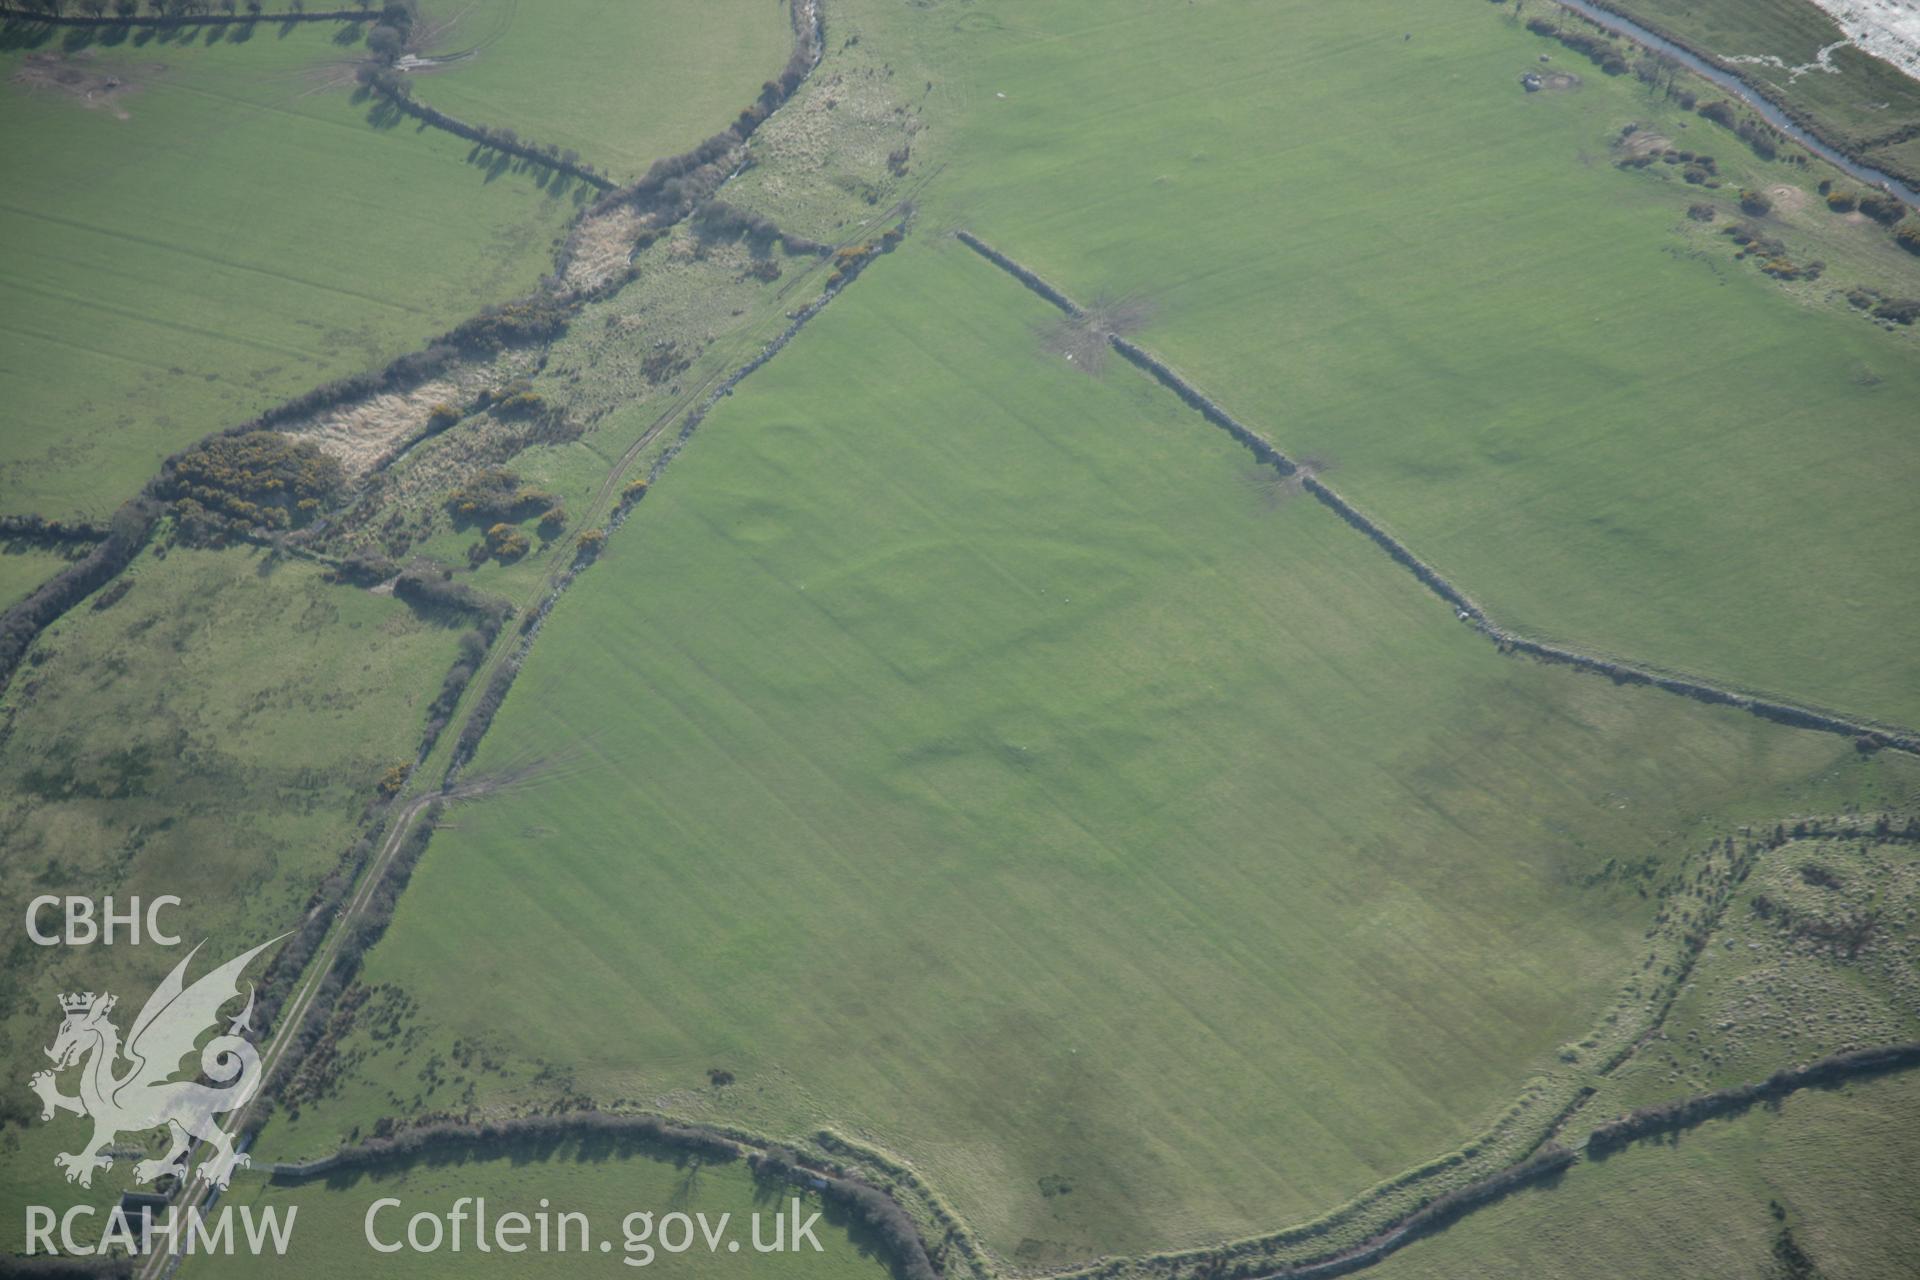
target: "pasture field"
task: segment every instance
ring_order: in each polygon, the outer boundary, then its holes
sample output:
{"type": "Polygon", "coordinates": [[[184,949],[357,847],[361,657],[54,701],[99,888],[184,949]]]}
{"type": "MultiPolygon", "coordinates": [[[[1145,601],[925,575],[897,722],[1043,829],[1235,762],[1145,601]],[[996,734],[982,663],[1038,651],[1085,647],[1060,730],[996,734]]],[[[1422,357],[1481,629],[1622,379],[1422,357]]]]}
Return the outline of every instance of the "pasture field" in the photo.
{"type": "Polygon", "coordinates": [[[1848,38],[1837,22],[1809,0],[1603,0],[1606,6],[1706,56],[1736,61],[1732,69],[1796,115],[1811,119],[1817,129],[1847,151],[1911,184],[1920,176],[1920,136],[1913,136],[1920,125],[1920,84],[1888,63],[1847,44],[1827,54],[1828,70],[1819,69],[1820,52],[1848,38]]]}
{"type": "Polygon", "coordinates": [[[1920,1250],[1920,1226],[1912,1212],[1912,1194],[1920,1171],[1920,1078],[1910,1073],[1826,1090],[1807,1090],[1788,1096],[1776,1111],[1761,1108],[1688,1131],[1674,1143],[1638,1146],[1604,1160],[1575,1165],[1554,1185],[1530,1189],[1478,1211],[1438,1235],[1413,1244],[1363,1274],[1383,1280],[1586,1280],[1598,1276],[1654,1280],[1680,1275],[1705,1280],[1748,1280],[1759,1276],[1896,1277],[1909,1275],[1920,1250]],[[1789,1271],[1777,1252],[1783,1228],[1816,1270],[1789,1271]]]}
{"type": "Polygon", "coordinates": [[[0,54],[0,168],[10,177],[0,204],[0,234],[10,248],[0,274],[0,387],[10,427],[0,440],[0,500],[8,511],[104,515],[132,494],[167,454],[320,382],[381,365],[479,309],[530,287],[544,270],[583,189],[468,164],[469,143],[405,122],[376,127],[353,91],[351,62],[364,47],[335,43],[336,28],[320,24],[281,30],[264,24],[248,40],[133,40],[66,51],[61,39],[0,54]],[[116,78],[123,87],[92,107],[46,79],[77,70],[94,87],[116,78]]]}
{"type": "Polygon", "coordinates": [[[703,0],[699,4],[634,3],[629,0],[542,0],[534,5],[511,0],[448,0],[421,18],[426,56],[458,59],[414,76],[418,100],[476,124],[510,124],[524,138],[574,149],[618,182],[638,177],[657,158],[683,151],[725,126],[783,69],[794,42],[787,0],[703,0]]]}
{"type": "Polygon", "coordinates": [[[1607,861],[1652,857],[1666,869],[1732,822],[1909,796],[1911,763],[1645,690],[1502,658],[1365,540],[1123,364],[1091,377],[1042,350],[1047,307],[954,242],[914,238],[710,415],[682,458],[547,622],[473,769],[545,768],[536,782],[452,811],[368,963],[366,982],[405,998],[405,1040],[353,1031],[327,1096],[262,1134],[269,1158],[315,1155],[382,1117],[580,1096],[799,1137],[827,1124],[911,1159],[1009,1262],[1034,1266],[1262,1231],[1311,1215],[1480,1131],[1596,1019],[1632,963],[1653,908],[1607,861]],[[459,1086],[420,1064],[459,1040],[501,1065],[459,1086]]]}
{"type": "MultiPolygon", "coordinates": [[[[4,998],[0,1003],[0,1071],[16,1085],[28,1077],[58,1025],[57,991],[110,989],[122,995],[127,1017],[183,952],[154,946],[36,947],[19,927],[30,898],[47,892],[181,897],[169,921],[189,947],[205,938],[208,956],[229,957],[298,923],[311,890],[353,844],[361,812],[385,769],[414,755],[428,699],[454,656],[457,631],[417,617],[400,601],[325,583],[315,567],[296,560],[268,569],[262,552],[174,550],[162,558],[149,551],[133,563],[130,590],[104,611],[81,605],[41,638],[0,704],[0,901],[10,925],[4,998]]],[[[40,1124],[34,1096],[10,1084],[0,1140],[0,1197],[12,1206],[70,1193],[50,1161],[80,1138],[80,1122],[40,1124]]],[[[0,1225],[0,1246],[18,1247],[21,1219],[12,1213],[0,1225]]],[[[105,1196],[129,1170],[122,1163],[96,1189],[105,1196]]]]}
{"type": "Polygon", "coordinates": [[[25,597],[42,583],[65,568],[70,562],[59,552],[39,547],[20,544],[0,545],[0,610],[25,597]]]}
{"type": "Polygon", "coordinates": [[[1732,133],[1680,109],[1629,76],[1614,78],[1481,3],[1207,3],[1173,7],[1085,2],[1035,8],[849,18],[923,43],[961,105],[945,152],[950,164],[922,202],[928,229],[964,225],[1084,302],[1123,298],[1148,315],[1135,337],[1362,507],[1516,630],[1895,723],[1920,722],[1920,653],[1904,641],[1920,624],[1910,549],[1920,537],[1920,510],[1906,496],[1919,448],[1920,344],[1853,313],[1841,296],[1858,284],[1920,296],[1920,266],[1884,233],[1801,213],[1824,169],[1759,163],[1732,133]],[[1714,203],[1724,227],[1746,187],[1783,187],[1766,230],[1830,269],[1814,286],[1776,284],[1685,215],[1690,202],[1714,203]],[[1613,166],[1615,140],[1632,123],[1715,157],[1725,185],[1715,191],[1613,166]],[[1525,94],[1517,80],[1546,54],[1581,80],[1572,90],[1525,94]]]}
{"type": "MultiPolygon", "coordinates": [[[[222,1203],[298,1211],[292,1247],[282,1265],[302,1274],[337,1274],[379,1265],[382,1274],[426,1277],[480,1275],[542,1276],[689,1275],[726,1280],[773,1274],[783,1280],[886,1280],[889,1270],[864,1237],[814,1197],[801,1197],[800,1218],[824,1214],[813,1232],[823,1249],[764,1256],[751,1251],[751,1215],[763,1214],[765,1239],[772,1238],[771,1214],[786,1210],[793,1190],[760,1185],[743,1161],[704,1165],[645,1150],[584,1148],[576,1141],[483,1160],[424,1161],[393,1170],[285,1184],[243,1171],[222,1203]],[[383,1210],[375,1222],[383,1243],[400,1239],[408,1216],[425,1210],[444,1215],[460,1197],[485,1197],[490,1218],[515,1210],[532,1217],[548,1201],[550,1213],[584,1212],[593,1230],[592,1252],[483,1254],[474,1250],[470,1218],[462,1252],[378,1254],[365,1243],[364,1219],[376,1198],[398,1197],[404,1208],[383,1210]],[[643,1269],[626,1263],[625,1219],[634,1212],[650,1212],[656,1222],[669,1213],[704,1214],[709,1225],[730,1214],[726,1233],[741,1244],[738,1252],[709,1253],[697,1233],[694,1250],[679,1254],[633,1248],[636,1261],[652,1256],[643,1269]],[[600,1240],[611,1241],[611,1252],[598,1252],[600,1240]]],[[[248,1256],[197,1258],[182,1270],[189,1277],[252,1276],[262,1265],[248,1256]]]]}

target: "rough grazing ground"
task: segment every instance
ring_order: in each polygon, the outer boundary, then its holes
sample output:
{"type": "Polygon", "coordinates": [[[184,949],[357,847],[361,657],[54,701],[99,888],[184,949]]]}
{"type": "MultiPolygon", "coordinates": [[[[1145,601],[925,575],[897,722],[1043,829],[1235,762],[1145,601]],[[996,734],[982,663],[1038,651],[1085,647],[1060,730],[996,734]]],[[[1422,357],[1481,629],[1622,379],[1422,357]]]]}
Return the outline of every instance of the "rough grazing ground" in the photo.
{"type": "MultiPolygon", "coordinates": [[[[1379,1269],[1382,1276],[1740,1276],[1789,1274],[1768,1265],[1783,1226],[1825,1276],[1897,1276],[1920,1245],[1904,1209],[1920,1171],[1919,1084],[1910,1074],[1791,1094],[1779,1104],[1638,1142],[1606,1158],[1577,1165],[1558,1185],[1485,1209],[1433,1241],[1415,1245],[1379,1269]]],[[[1916,945],[1920,871],[1911,842],[1877,839],[1864,823],[1857,837],[1796,840],[1762,854],[1742,882],[1661,1030],[1582,1110],[1568,1130],[1576,1136],[1631,1109],[1763,1079],[1779,1068],[1850,1049],[1909,1041],[1920,1031],[1920,949],[1916,945]]],[[[1671,909],[1699,906],[1683,897],[1671,909]]]]}
{"type": "Polygon", "coordinates": [[[411,1057],[358,1033],[338,1094],[264,1136],[274,1154],[312,1153],[382,1115],[577,1093],[796,1134],[832,1122],[912,1158],[1010,1261],[1039,1264],[1269,1228],[1313,1213],[1480,1130],[1559,1044],[1584,1032],[1628,966],[1650,909],[1626,882],[1576,883],[1614,856],[1671,860],[1734,817],[1876,793],[1883,768],[1840,741],[1501,657],[1317,503],[1275,499],[1238,448],[1130,368],[1091,380],[1040,349],[1043,304],[953,242],[908,242],[724,404],[545,628],[475,767],[565,757],[547,781],[463,810],[416,876],[368,977],[406,993],[411,1057]],[[464,1092],[416,1071],[419,1056],[458,1039],[481,1043],[505,1068],[464,1092]],[[714,1065],[739,1076],[719,1091],[704,1082],[714,1065]]]}
{"type": "MultiPolygon", "coordinates": [[[[430,692],[454,655],[456,631],[418,618],[400,601],[324,583],[317,568],[295,560],[270,569],[256,551],[174,551],[163,559],[147,553],[130,570],[131,589],[104,611],[83,605],[42,637],[0,707],[0,905],[11,922],[0,1016],[0,1075],[16,1084],[40,1067],[59,1021],[56,991],[112,989],[132,1010],[180,955],[156,946],[33,947],[19,927],[30,898],[49,892],[180,897],[186,905],[168,923],[185,927],[186,945],[205,939],[208,953],[229,957],[298,923],[310,891],[354,841],[357,821],[383,771],[413,754],[430,692]]],[[[0,1196],[9,1204],[63,1204],[73,1195],[51,1163],[54,1152],[75,1149],[80,1123],[39,1124],[35,1097],[10,1083],[0,1142],[0,1196]]],[[[94,1182],[96,1195],[111,1198],[130,1171],[125,1162],[94,1182]]],[[[13,1214],[0,1224],[0,1248],[18,1248],[21,1218],[13,1214]]]]}
{"type": "Polygon", "coordinates": [[[1524,1191],[1398,1253],[1365,1275],[1383,1280],[1589,1280],[1596,1276],[1657,1280],[1678,1276],[1725,1280],[1797,1275],[1891,1280],[1912,1274],[1912,1260],[1920,1254],[1920,1233],[1911,1210],[1913,1188],[1920,1179],[1920,1076],[1909,1073],[1829,1091],[1805,1090],[1787,1098],[1777,1111],[1760,1109],[1683,1134],[1676,1144],[1638,1147],[1599,1163],[1580,1163],[1554,1185],[1524,1191]],[[1789,1272],[1776,1252],[1783,1227],[1817,1270],[1789,1272]]]}

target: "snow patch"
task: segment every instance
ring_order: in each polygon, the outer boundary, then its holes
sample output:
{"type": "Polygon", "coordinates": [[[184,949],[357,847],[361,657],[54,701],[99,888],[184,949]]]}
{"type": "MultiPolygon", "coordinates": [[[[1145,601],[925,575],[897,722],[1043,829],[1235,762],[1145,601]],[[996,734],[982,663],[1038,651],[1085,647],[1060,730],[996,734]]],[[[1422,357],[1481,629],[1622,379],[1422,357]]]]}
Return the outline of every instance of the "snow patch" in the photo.
{"type": "Polygon", "coordinates": [[[1811,0],[1821,9],[1833,17],[1852,43],[1864,51],[1891,63],[1909,76],[1920,79],[1920,0],[1811,0]]]}

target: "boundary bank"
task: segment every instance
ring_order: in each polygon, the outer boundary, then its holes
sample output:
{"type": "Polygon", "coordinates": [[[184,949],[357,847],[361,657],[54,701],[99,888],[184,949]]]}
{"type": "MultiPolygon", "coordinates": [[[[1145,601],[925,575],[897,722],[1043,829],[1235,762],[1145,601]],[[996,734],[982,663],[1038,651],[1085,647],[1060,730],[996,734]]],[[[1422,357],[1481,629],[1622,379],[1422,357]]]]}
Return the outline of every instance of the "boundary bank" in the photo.
{"type": "MultiPolygon", "coordinates": [[[[1305,490],[1398,563],[1504,653],[1519,653],[1543,661],[1606,676],[1619,684],[1646,685],[1706,703],[1731,707],[1783,724],[1850,737],[1865,750],[1889,748],[1920,756],[1920,732],[1887,722],[1861,720],[1712,683],[1702,678],[1666,672],[1649,664],[1631,663],[1538,641],[1503,628],[1476,601],[1379,524],[1287,456],[1264,435],[1235,418],[1163,360],[1121,335],[1108,333],[1106,342],[1126,361],[1150,375],[1213,424],[1221,428],[1283,476],[1298,479],[1305,490]]],[[[956,230],[955,238],[1075,320],[1087,313],[1060,289],[969,231],[956,230]]]]}

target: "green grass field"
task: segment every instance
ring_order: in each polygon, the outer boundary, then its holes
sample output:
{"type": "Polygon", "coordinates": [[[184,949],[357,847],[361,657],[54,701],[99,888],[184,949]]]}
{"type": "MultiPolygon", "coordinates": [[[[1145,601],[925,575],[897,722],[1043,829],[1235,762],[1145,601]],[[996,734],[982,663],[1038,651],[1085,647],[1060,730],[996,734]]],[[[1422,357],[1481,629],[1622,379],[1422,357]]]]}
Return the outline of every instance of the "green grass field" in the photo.
{"type": "Polygon", "coordinates": [[[1839,24],[1808,0],[1605,0],[1608,7],[1623,13],[1701,53],[1732,59],[1778,59],[1782,65],[1741,60],[1734,69],[1799,115],[1810,117],[1825,135],[1869,163],[1912,182],[1920,176],[1920,137],[1899,137],[1920,124],[1920,84],[1888,63],[1847,45],[1828,54],[1834,72],[1814,70],[1820,51],[1847,39],[1839,24]]]}
{"type": "MultiPolygon", "coordinates": [[[[1920,723],[1912,486],[1920,344],[1849,309],[1851,285],[1920,294],[1920,263],[1818,203],[1818,170],[1757,162],[1727,133],[1528,34],[1488,4],[831,0],[827,64],[765,131],[729,200],[816,236],[846,237],[912,192],[912,234],[711,416],[543,627],[468,777],[520,775],[511,788],[451,807],[362,975],[372,998],[254,1147],[262,1161],[319,1156],[383,1120],[595,1102],[803,1140],[826,1126],[912,1163],[1011,1273],[1215,1242],[1311,1219],[1422,1161],[1520,1140],[1495,1122],[1594,1082],[1584,1120],[1913,1030],[1912,856],[1797,843],[1753,873],[1663,1029],[1612,1079],[1593,1072],[1646,1008],[1674,927],[1645,889],[1745,823],[1920,806],[1920,763],[1661,693],[1502,656],[1378,549],[1125,364],[1062,360],[1052,309],[944,233],[969,227],[1081,298],[1139,318],[1137,334],[1520,630],[1875,718],[1920,723]],[[1889,923],[1869,965],[1826,963],[1754,909],[1761,893],[1814,915],[1878,909],[1889,923]],[[1765,230],[1830,268],[1818,283],[1770,282],[1720,234],[1743,184],[1776,194],[1765,230]],[[1718,192],[1611,163],[1626,124],[1719,156],[1718,192]],[[1528,97],[1516,82],[1546,52],[1579,86],[1528,97]]],[[[76,68],[132,86],[92,110],[55,85],[4,84],[6,269],[0,502],[9,509],[101,512],[134,490],[164,453],[323,378],[369,366],[535,278],[577,200],[510,169],[490,177],[444,134],[374,124],[338,81],[359,49],[262,26],[248,40],[130,41],[57,66],[6,51],[8,75],[76,68]]],[[[147,552],[111,609],[78,608],[42,639],[0,703],[0,909],[49,887],[186,896],[194,934],[230,952],[287,926],[346,846],[383,770],[410,757],[458,632],[259,552],[147,552]]],[[[1816,1093],[1578,1167],[1395,1257],[1401,1275],[1755,1274],[1784,1224],[1831,1275],[1881,1274],[1912,1249],[1903,1220],[1917,1176],[1911,1079],[1816,1093]]],[[[767,0],[693,8],[478,1],[420,18],[432,51],[475,55],[417,79],[421,100],[627,173],[720,127],[786,56],[786,6],[767,0]]],[[[660,413],[751,352],[818,289],[819,263],[755,284],[738,247],[696,247],[682,228],[542,359],[536,386],[586,433],[510,460],[582,522],[609,469],[660,413]],[[658,386],[641,369],[666,341],[692,363],[658,386]]],[[[746,1174],[560,1150],[287,1187],[246,1176],[231,1199],[302,1206],[303,1268],[366,1266],[358,1222],[373,1195],[561,1197],[611,1221],[628,1209],[755,1207],[746,1174]]],[[[0,1064],[19,1077],[51,1034],[54,988],[146,989],[173,954],[47,956],[15,938],[0,1006],[0,1064]]],[[[463,423],[394,466],[388,499],[453,564],[477,535],[445,528],[444,488],[491,440],[463,423]]],[[[50,1164],[79,1125],[0,1125],[0,1199],[70,1203],[50,1164]]],[[[570,541],[466,579],[526,606],[539,597],[570,541]]],[[[841,1236],[803,1280],[881,1267],[841,1236]]]]}
{"type": "Polygon", "coordinates": [[[0,491],[7,510],[104,514],[136,491],[166,454],[317,383],[381,365],[480,308],[529,287],[551,264],[552,244],[576,209],[570,192],[544,189],[528,174],[488,172],[466,162],[468,143],[406,123],[378,129],[352,96],[352,60],[364,50],[334,43],[332,27],[313,25],[285,34],[264,25],[246,42],[140,41],[85,49],[48,73],[80,69],[91,84],[113,77],[132,87],[92,108],[63,88],[18,83],[33,59],[62,57],[62,42],[0,54],[0,166],[9,176],[0,221],[9,252],[0,274],[0,390],[11,426],[0,442],[0,491]]]}
{"type": "MultiPolygon", "coordinates": [[[[268,572],[259,553],[176,551],[161,559],[149,552],[134,562],[132,590],[105,611],[83,604],[43,637],[0,705],[0,904],[9,920],[6,996],[0,1002],[0,1065],[11,1084],[0,1139],[0,1195],[8,1203],[56,1203],[69,1193],[50,1160],[84,1136],[80,1121],[40,1124],[37,1101],[22,1086],[58,1027],[57,991],[110,989],[121,995],[125,1021],[182,952],[154,945],[37,948],[19,927],[30,899],[44,893],[182,898],[167,922],[183,934],[183,948],[206,939],[207,957],[227,958],[298,923],[311,890],[353,844],[359,816],[386,768],[413,756],[428,700],[455,652],[456,631],[418,618],[399,601],[324,583],[315,567],[294,560],[268,572]]],[[[11,1213],[0,1225],[0,1245],[17,1246],[21,1220],[11,1213]]],[[[100,1196],[118,1187],[125,1163],[114,1170],[100,1196]]]]}
{"type": "MultiPolygon", "coordinates": [[[[801,1198],[801,1220],[818,1211],[824,1214],[814,1233],[823,1249],[763,1256],[752,1251],[752,1214],[763,1215],[763,1241],[771,1241],[775,1212],[790,1213],[790,1191],[758,1185],[743,1162],[704,1166],[660,1154],[584,1149],[576,1142],[518,1152],[511,1157],[418,1163],[396,1171],[336,1177],[288,1185],[243,1172],[222,1202],[255,1209],[297,1210],[292,1246],[283,1264],[305,1274],[334,1273],[378,1266],[381,1274],[424,1277],[481,1275],[550,1276],[654,1274],[730,1278],[769,1276],[784,1280],[886,1280],[888,1269],[867,1240],[814,1198],[801,1198]],[[399,1198],[403,1208],[381,1210],[374,1223],[383,1244],[401,1240],[408,1217],[423,1210],[444,1216],[460,1197],[485,1197],[491,1218],[513,1211],[587,1214],[593,1250],[510,1255],[475,1251],[470,1218],[461,1252],[378,1254],[365,1243],[365,1217],[376,1198],[399,1198]],[[668,1213],[701,1214],[717,1232],[722,1214],[731,1216],[724,1230],[741,1248],[710,1253],[696,1229],[694,1249],[676,1254],[659,1249],[657,1234],[627,1247],[628,1215],[649,1212],[657,1225],[668,1213]]],[[[182,1271],[193,1278],[258,1275],[261,1262],[238,1255],[193,1260],[182,1271]]],[[[630,1230],[645,1238],[646,1228],[636,1220],[630,1230]]],[[[677,1224],[668,1231],[668,1240],[678,1243],[677,1224]]]]}
{"type": "Polygon", "coordinates": [[[1883,1280],[1911,1275],[1920,1237],[1911,1206],[1920,1163],[1920,1076],[1911,1073],[1828,1091],[1804,1091],[1788,1097],[1777,1111],[1759,1109],[1683,1133],[1675,1144],[1640,1146],[1605,1160],[1578,1164],[1551,1187],[1527,1190],[1477,1212],[1435,1237],[1413,1244],[1363,1274],[1385,1280],[1573,1280],[1696,1277],[1700,1280],[1738,1280],[1789,1275],[1773,1252],[1783,1227],[1818,1270],[1796,1274],[1883,1280]]]}
{"type": "Polygon", "coordinates": [[[574,149],[619,182],[637,177],[657,158],[683,151],[726,126],[784,66],[794,42],[787,0],[708,0],[696,5],[605,0],[548,0],[524,5],[516,0],[480,0],[428,10],[419,28],[430,36],[426,54],[461,60],[415,76],[415,94],[423,101],[473,123],[512,125],[522,137],[574,149]]]}
{"type": "Polygon", "coordinates": [[[52,550],[24,545],[9,545],[0,554],[0,610],[23,598],[49,578],[63,570],[70,563],[66,557],[52,550]]]}
{"type": "Polygon", "coordinates": [[[1905,639],[1920,623],[1909,549],[1920,536],[1920,512],[1905,494],[1919,449],[1920,356],[1911,331],[1883,332],[1836,299],[1855,283],[1920,294],[1920,264],[1887,244],[1872,262],[1806,246],[1834,266],[1812,293],[1778,286],[1685,219],[1687,204],[1709,195],[1730,219],[1738,186],[1799,183],[1805,200],[1819,174],[1755,162],[1732,134],[1653,99],[1631,76],[1612,79],[1480,3],[1213,3],[1173,7],[1087,3],[916,18],[906,33],[947,69],[935,90],[961,103],[947,169],[922,202],[930,226],[965,225],[1081,299],[1132,298],[1152,314],[1138,338],[1385,524],[1513,628],[1897,723],[1920,722],[1920,660],[1905,639]],[[1639,122],[1716,156],[1728,185],[1717,193],[1612,168],[1609,148],[1623,126],[1639,122]],[[1577,91],[1524,94],[1517,81],[1543,51],[1584,79],[1577,91]]]}
{"type": "Polygon", "coordinates": [[[469,1105],[418,1061],[458,1038],[485,1045],[506,1071],[475,1082],[474,1105],[575,1092],[794,1135],[830,1122],[912,1159],[1008,1260],[1033,1265],[1265,1230],[1311,1214],[1480,1131],[1565,1040],[1584,1034],[1627,969],[1651,909],[1625,884],[1575,885],[1612,856],[1676,859],[1733,820],[1907,794],[1911,772],[1836,740],[1500,657],[1375,549],[1124,365],[1092,379],[1039,349],[1045,306],[952,241],[909,241],[727,402],[545,628],[474,769],[547,766],[540,781],[453,813],[367,969],[416,1003],[419,1044],[406,1056],[361,1038],[367,1060],[333,1097],[263,1135],[273,1157],[315,1153],[382,1115],[469,1105]],[[716,1065],[740,1077],[719,1091],[704,1082],[716,1065]]]}

